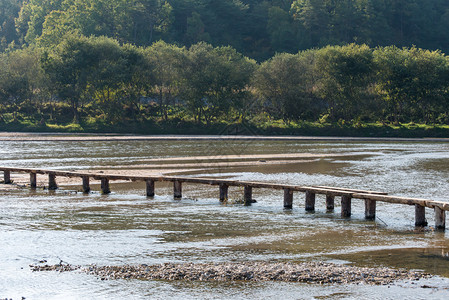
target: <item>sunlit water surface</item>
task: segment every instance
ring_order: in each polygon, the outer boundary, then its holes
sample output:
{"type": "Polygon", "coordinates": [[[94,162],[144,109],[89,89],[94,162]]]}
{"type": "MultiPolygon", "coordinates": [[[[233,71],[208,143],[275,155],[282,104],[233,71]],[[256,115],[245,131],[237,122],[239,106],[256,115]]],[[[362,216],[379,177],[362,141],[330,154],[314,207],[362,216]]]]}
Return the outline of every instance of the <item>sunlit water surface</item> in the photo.
{"type": "MultiPolygon", "coordinates": [[[[148,200],[144,195],[144,185],[140,183],[117,183],[111,185],[113,194],[101,195],[95,185],[90,195],[77,194],[78,186],[64,186],[55,193],[39,189],[33,192],[26,188],[14,191],[0,191],[0,298],[27,299],[163,299],[249,299],[273,298],[278,299],[394,299],[403,298],[426,299],[449,299],[449,240],[446,233],[433,231],[433,211],[426,209],[429,226],[425,231],[414,229],[414,207],[408,206],[378,203],[376,221],[364,221],[364,202],[354,199],[351,219],[341,219],[337,200],[335,212],[325,212],[324,198],[318,197],[315,213],[305,213],[303,194],[294,194],[294,210],[283,210],[282,191],[254,190],[255,204],[249,207],[231,203],[242,198],[242,189],[230,188],[228,205],[219,204],[217,186],[183,185],[183,200],[173,200],[172,187],[166,184],[156,184],[156,196],[148,200]],[[46,259],[51,265],[62,262],[83,265],[157,264],[167,262],[272,261],[299,261],[320,260],[364,266],[384,266],[423,270],[440,276],[421,282],[400,282],[392,286],[342,285],[325,285],[267,282],[230,282],[224,283],[123,280],[102,281],[91,275],[76,273],[30,272],[29,265],[46,259]]],[[[160,158],[230,154],[268,154],[291,153],[336,154],[341,156],[316,159],[308,162],[278,165],[210,168],[182,175],[223,177],[232,179],[303,185],[321,185],[385,191],[397,195],[449,201],[449,144],[424,142],[371,142],[217,141],[179,141],[13,142],[1,141],[0,146],[0,165],[5,166],[69,170],[121,166],[130,167],[149,163],[150,159],[160,158]]]]}

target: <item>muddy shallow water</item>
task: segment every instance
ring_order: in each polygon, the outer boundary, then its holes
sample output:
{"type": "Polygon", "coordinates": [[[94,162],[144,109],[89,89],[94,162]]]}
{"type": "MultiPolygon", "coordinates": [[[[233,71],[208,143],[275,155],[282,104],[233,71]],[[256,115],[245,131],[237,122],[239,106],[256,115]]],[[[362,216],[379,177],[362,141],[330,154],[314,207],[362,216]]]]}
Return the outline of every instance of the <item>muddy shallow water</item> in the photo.
{"type": "MultiPolygon", "coordinates": [[[[145,197],[143,183],[111,183],[112,195],[101,195],[93,184],[93,192],[87,196],[76,192],[80,185],[63,185],[56,193],[41,189],[34,191],[24,188],[0,191],[0,298],[55,299],[110,298],[216,298],[349,299],[353,298],[394,299],[398,298],[447,299],[449,293],[449,238],[447,233],[433,231],[433,211],[426,209],[429,226],[423,230],[414,229],[414,207],[378,202],[376,221],[364,221],[364,202],[353,200],[352,219],[341,219],[337,200],[335,212],[326,212],[323,198],[317,196],[316,213],[305,213],[303,194],[295,193],[293,210],[283,210],[282,191],[254,189],[253,196],[258,201],[249,208],[239,205],[243,190],[230,187],[228,204],[219,204],[218,188],[198,185],[183,185],[183,200],[173,200],[173,187],[166,184],[156,184],[156,195],[152,200],[145,197]],[[392,286],[342,285],[326,285],[268,282],[234,282],[220,283],[123,280],[102,281],[90,275],[73,273],[31,272],[28,266],[43,260],[55,265],[61,261],[79,265],[97,264],[102,265],[177,263],[190,262],[288,261],[295,262],[318,260],[362,266],[382,266],[422,270],[439,276],[418,283],[400,282],[392,286]]],[[[268,157],[240,167],[236,163],[202,166],[189,170],[172,165],[165,169],[175,174],[191,176],[208,176],[278,183],[333,186],[384,191],[397,195],[448,201],[449,177],[449,143],[432,142],[254,141],[59,141],[0,141],[0,165],[68,170],[105,169],[142,169],[153,164],[173,164],[168,158],[185,157],[184,164],[214,163],[210,158],[197,159],[191,157],[224,155],[319,154],[324,156],[278,164],[264,164],[268,157]]]]}

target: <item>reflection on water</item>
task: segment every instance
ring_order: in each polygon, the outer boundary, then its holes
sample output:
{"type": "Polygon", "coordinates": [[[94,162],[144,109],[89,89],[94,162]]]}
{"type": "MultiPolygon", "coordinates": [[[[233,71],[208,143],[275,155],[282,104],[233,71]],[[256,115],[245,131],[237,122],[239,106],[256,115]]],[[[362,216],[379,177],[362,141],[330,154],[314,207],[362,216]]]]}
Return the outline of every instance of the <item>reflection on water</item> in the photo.
{"type": "MultiPolygon", "coordinates": [[[[303,194],[294,194],[294,210],[283,210],[281,191],[254,189],[254,197],[258,202],[250,207],[218,203],[218,187],[185,184],[183,188],[184,200],[172,200],[172,185],[156,183],[156,197],[148,200],[144,195],[144,183],[116,183],[111,185],[113,193],[106,196],[94,192],[86,196],[79,193],[65,193],[64,190],[76,190],[77,186],[67,186],[53,194],[41,189],[34,192],[25,189],[0,193],[0,298],[28,299],[93,298],[103,299],[124,297],[141,298],[224,298],[343,299],[364,297],[389,299],[405,297],[443,299],[448,297],[449,279],[449,240],[446,234],[428,229],[421,231],[414,229],[414,207],[378,203],[376,221],[364,221],[364,202],[353,199],[353,217],[349,220],[340,218],[338,200],[335,213],[326,213],[324,197],[317,197],[316,213],[305,213],[303,194]],[[30,273],[28,265],[44,259],[51,263],[67,262],[74,264],[154,264],[168,262],[252,261],[284,261],[326,260],[365,266],[385,266],[424,270],[444,277],[417,284],[405,282],[389,287],[351,286],[326,286],[288,283],[268,283],[143,282],[136,280],[101,281],[85,274],[30,273]],[[422,284],[436,288],[423,289],[422,284]]],[[[249,144],[215,142],[187,141],[155,142],[133,141],[96,142],[0,142],[0,165],[68,169],[84,169],[102,166],[133,166],[154,158],[224,154],[329,153],[342,155],[337,157],[315,159],[308,162],[283,165],[208,168],[188,176],[220,176],[234,179],[294,184],[336,186],[386,191],[393,194],[447,201],[449,145],[442,143],[355,143],[254,141],[249,144]]],[[[230,187],[229,200],[237,200],[242,197],[242,189],[230,187]]],[[[428,224],[433,224],[433,211],[427,210],[428,224]]]]}

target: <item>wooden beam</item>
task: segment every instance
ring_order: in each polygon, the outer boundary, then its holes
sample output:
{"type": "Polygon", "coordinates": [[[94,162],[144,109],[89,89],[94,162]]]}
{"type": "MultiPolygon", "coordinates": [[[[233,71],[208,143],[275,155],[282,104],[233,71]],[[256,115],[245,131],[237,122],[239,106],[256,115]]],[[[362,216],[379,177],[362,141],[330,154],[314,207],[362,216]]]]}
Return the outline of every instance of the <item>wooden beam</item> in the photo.
{"type": "Polygon", "coordinates": [[[292,209],[293,207],[293,191],[290,189],[286,188],[285,190],[284,188],[284,208],[287,209],[292,209]]]}
{"type": "Polygon", "coordinates": [[[374,194],[383,195],[387,195],[389,194],[385,192],[373,191],[368,190],[352,189],[343,188],[324,186],[312,186],[314,187],[326,189],[338,190],[343,191],[359,193],[374,194]]]}
{"type": "Polygon", "coordinates": [[[146,196],[149,197],[154,197],[155,193],[155,181],[151,179],[147,179],[146,182],[146,196]]]}
{"type": "Polygon", "coordinates": [[[330,195],[326,195],[326,209],[329,211],[333,211],[335,206],[335,196],[330,195]]]}
{"type": "Polygon", "coordinates": [[[342,196],[341,199],[341,217],[345,218],[349,218],[351,215],[351,197],[347,196],[342,196]]]}
{"type": "Polygon", "coordinates": [[[365,199],[365,219],[370,220],[375,220],[376,214],[376,201],[367,199],[365,199]]]}
{"type": "Polygon", "coordinates": [[[10,184],[11,182],[10,176],[10,172],[11,171],[7,170],[2,171],[4,172],[4,184],[10,184]]]}
{"type": "Polygon", "coordinates": [[[84,194],[88,194],[90,191],[91,190],[90,185],[90,181],[89,183],[90,179],[89,176],[83,176],[82,179],[82,190],[84,194]]]}
{"type": "Polygon", "coordinates": [[[101,178],[101,188],[102,194],[107,194],[111,193],[109,182],[109,178],[105,177],[103,178],[101,178]]]}
{"type": "Polygon", "coordinates": [[[177,199],[181,199],[182,197],[182,181],[176,180],[174,182],[174,198],[177,199]]]}
{"type": "Polygon", "coordinates": [[[35,173],[30,173],[30,185],[31,189],[36,189],[37,187],[37,174],[35,173]]]}
{"type": "Polygon", "coordinates": [[[252,186],[245,186],[244,189],[244,205],[247,206],[251,206],[252,204],[252,186]]]}
{"type": "Polygon", "coordinates": [[[434,201],[427,199],[413,198],[393,196],[380,195],[370,194],[366,194],[354,193],[352,198],[363,199],[367,199],[385,202],[391,203],[411,205],[419,205],[430,208],[437,206],[444,210],[449,210],[449,202],[434,201]]]}
{"type": "Polygon", "coordinates": [[[48,189],[50,190],[54,190],[58,189],[58,187],[56,181],[56,175],[53,173],[49,173],[48,176],[49,180],[48,189]]]}
{"type": "Polygon", "coordinates": [[[306,191],[305,196],[305,210],[310,212],[315,211],[315,204],[316,194],[310,191],[306,191]]]}
{"type": "Polygon", "coordinates": [[[438,207],[436,207],[434,208],[435,212],[435,229],[440,230],[445,230],[445,224],[446,216],[445,211],[438,207]]]}
{"type": "Polygon", "coordinates": [[[223,202],[228,200],[228,185],[224,183],[220,183],[219,186],[219,199],[222,203],[223,202]]]}
{"type": "Polygon", "coordinates": [[[425,207],[421,205],[417,204],[415,204],[415,226],[419,227],[423,227],[428,225],[427,221],[425,217],[425,207]]]}

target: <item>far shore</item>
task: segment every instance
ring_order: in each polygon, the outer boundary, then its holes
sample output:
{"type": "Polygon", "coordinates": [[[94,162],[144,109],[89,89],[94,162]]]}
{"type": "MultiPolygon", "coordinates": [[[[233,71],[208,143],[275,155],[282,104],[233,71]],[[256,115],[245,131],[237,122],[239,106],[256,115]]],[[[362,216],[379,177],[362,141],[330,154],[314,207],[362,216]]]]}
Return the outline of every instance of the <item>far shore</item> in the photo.
{"type": "Polygon", "coordinates": [[[318,136],[297,136],[289,135],[271,136],[249,135],[140,135],[122,134],[100,133],[48,133],[4,132],[0,132],[0,141],[90,141],[209,141],[213,140],[217,141],[248,140],[287,141],[343,141],[366,142],[449,142],[449,138],[408,138],[386,137],[350,137],[318,136]]]}

